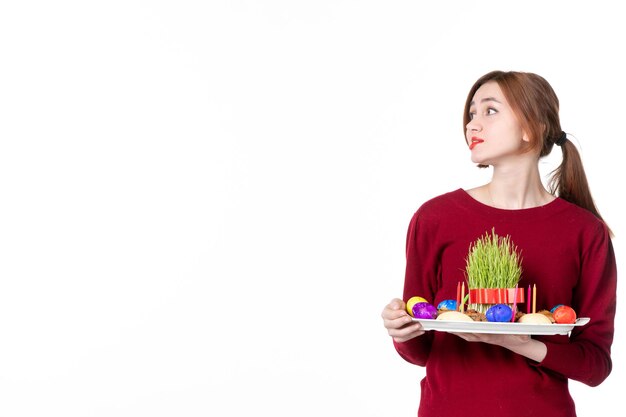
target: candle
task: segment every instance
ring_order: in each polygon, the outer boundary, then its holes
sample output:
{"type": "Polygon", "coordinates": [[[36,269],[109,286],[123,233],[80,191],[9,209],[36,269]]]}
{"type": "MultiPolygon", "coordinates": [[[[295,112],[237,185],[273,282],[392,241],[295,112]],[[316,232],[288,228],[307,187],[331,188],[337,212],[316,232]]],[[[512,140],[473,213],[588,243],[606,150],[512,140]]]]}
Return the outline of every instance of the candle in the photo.
{"type": "Polygon", "coordinates": [[[513,302],[512,315],[511,322],[514,322],[517,308],[517,298],[518,288],[518,284],[516,284],[515,289],[515,291],[513,297],[513,302]]]}
{"type": "Polygon", "coordinates": [[[464,311],[464,299],[465,291],[464,282],[462,282],[461,291],[460,308],[460,312],[463,313],[464,311]]]}
{"type": "Polygon", "coordinates": [[[527,314],[530,314],[531,312],[531,287],[532,286],[528,285],[527,295],[526,304],[527,309],[526,310],[527,314]]]}
{"type": "Polygon", "coordinates": [[[536,284],[533,284],[532,304],[532,313],[536,313],[536,284]]]}

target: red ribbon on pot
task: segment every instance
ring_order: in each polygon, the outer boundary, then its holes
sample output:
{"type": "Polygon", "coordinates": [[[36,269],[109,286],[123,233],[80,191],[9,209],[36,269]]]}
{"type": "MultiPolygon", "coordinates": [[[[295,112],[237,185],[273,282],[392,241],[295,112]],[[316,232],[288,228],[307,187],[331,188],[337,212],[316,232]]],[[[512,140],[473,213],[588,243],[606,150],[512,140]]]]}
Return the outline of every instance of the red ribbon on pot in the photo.
{"type": "Polygon", "coordinates": [[[515,299],[516,304],[525,302],[524,293],[524,288],[477,288],[469,290],[469,304],[512,304],[515,299]],[[517,296],[514,295],[517,290],[517,296]]]}

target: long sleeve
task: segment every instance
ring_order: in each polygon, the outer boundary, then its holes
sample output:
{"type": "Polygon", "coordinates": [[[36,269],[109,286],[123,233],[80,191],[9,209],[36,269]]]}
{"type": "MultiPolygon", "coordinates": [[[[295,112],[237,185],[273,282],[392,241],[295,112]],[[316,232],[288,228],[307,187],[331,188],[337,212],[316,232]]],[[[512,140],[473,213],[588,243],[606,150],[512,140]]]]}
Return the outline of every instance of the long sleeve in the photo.
{"type": "Polygon", "coordinates": [[[538,365],[557,372],[567,377],[592,386],[598,385],[606,379],[611,371],[612,365],[610,353],[613,339],[617,277],[616,265],[613,247],[606,227],[600,229],[594,228],[593,235],[583,237],[591,243],[583,250],[580,275],[572,302],[579,316],[591,317],[590,323],[583,327],[574,329],[568,343],[559,343],[547,338],[542,340],[547,346],[547,357],[538,365]]]}
{"type": "MultiPolygon", "coordinates": [[[[436,290],[435,286],[439,271],[439,261],[437,251],[437,247],[431,234],[431,230],[437,223],[432,221],[422,221],[419,209],[413,216],[409,225],[406,242],[406,265],[403,298],[405,302],[413,296],[421,296],[433,303],[436,290]]],[[[433,336],[432,331],[403,343],[394,342],[394,346],[402,358],[411,363],[421,366],[425,365],[431,349],[433,336]]]]}

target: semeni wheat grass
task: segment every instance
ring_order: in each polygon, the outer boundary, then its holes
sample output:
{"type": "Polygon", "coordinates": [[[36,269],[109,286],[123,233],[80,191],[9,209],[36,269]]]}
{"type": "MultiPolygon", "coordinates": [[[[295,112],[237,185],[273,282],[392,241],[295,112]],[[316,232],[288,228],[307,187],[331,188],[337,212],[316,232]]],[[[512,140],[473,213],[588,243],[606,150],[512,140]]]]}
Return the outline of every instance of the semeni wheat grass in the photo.
{"type": "Polygon", "coordinates": [[[521,276],[521,257],[517,247],[512,243],[509,235],[502,237],[498,236],[493,228],[490,235],[489,231],[470,245],[469,252],[466,262],[466,274],[469,288],[514,288],[518,283],[521,276]]]}

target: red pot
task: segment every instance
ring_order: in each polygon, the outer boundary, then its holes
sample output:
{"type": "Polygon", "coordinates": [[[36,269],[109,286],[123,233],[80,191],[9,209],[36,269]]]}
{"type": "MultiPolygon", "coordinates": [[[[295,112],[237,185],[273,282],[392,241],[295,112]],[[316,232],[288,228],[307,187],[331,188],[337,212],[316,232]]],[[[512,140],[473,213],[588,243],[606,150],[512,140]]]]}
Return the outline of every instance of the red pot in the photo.
{"type": "Polygon", "coordinates": [[[517,297],[515,297],[515,288],[478,288],[478,289],[469,289],[469,304],[513,304],[514,298],[516,303],[521,303],[525,302],[524,293],[524,288],[517,288],[517,297]]]}

